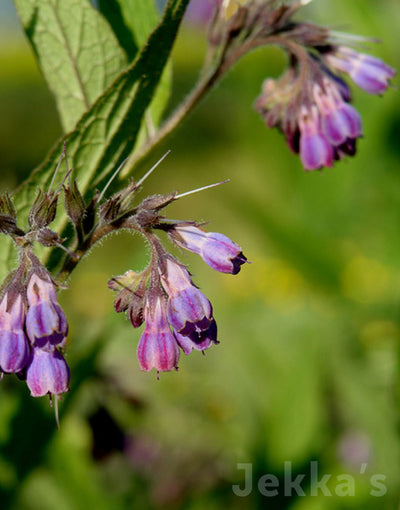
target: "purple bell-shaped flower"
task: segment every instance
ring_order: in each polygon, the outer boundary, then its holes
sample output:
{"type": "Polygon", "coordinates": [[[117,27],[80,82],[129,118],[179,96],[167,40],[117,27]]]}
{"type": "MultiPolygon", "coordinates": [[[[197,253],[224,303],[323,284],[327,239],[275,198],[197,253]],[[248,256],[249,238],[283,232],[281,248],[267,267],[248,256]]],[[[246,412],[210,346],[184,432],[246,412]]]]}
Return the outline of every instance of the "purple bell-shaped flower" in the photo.
{"type": "Polygon", "coordinates": [[[17,373],[21,371],[27,363],[29,356],[29,345],[24,331],[25,313],[25,308],[22,296],[19,293],[12,301],[8,292],[6,292],[1,301],[0,306],[0,371],[8,373],[17,373]]]}
{"type": "Polygon", "coordinates": [[[200,255],[207,264],[212,268],[217,271],[225,273],[236,274],[240,271],[241,265],[247,261],[247,258],[243,255],[241,247],[235,243],[225,235],[214,232],[207,232],[192,224],[177,224],[174,228],[169,231],[170,238],[179,246],[200,255]]]}
{"type": "Polygon", "coordinates": [[[55,345],[63,346],[68,332],[68,326],[66,316],[57,301],[56,289],[50,277],[45,274],[41,274],[33,273],[29,280],[27,288],[27,298],[29,306],[26,319],[26,328],[27,334],[33,346],[52,350],[55,345]]]}
{"type": "Polygon", "coordinates": [[[137,350],[138,359],[142,370],[148,371],[154,368],[158,371],[162,372],[177,369],[180,354],[178,345],[175,337],[168,323],[166,312],[166,302],[164,296],[158,295],[149,298],[146,304],[144,313],[145,321],[145,329],[140,338],[137,350]]]}
{"type": "Polygon", "coordinates": [[[67,364],[64,358],[60,352],[56,350],[49,352],[40,348],[33,348],[26,372],[26,381],[31,393],[32,397],[40,397],[49,394],[58,395],[69,391],[70,372],[67,364]]]}
{"type": "Polygon", "coordinates": [[[185,336],[189,336],[194,335],[198,337],[208,331],[213,321],[212,306],[210,302],[198,288],[194,286],[187,270],[180,264],[170,259],[166,259],[166,270],[161,272],[161,278],[165,289],[168,295],[167,312],[168,321],[175,331],[185,336]]]}

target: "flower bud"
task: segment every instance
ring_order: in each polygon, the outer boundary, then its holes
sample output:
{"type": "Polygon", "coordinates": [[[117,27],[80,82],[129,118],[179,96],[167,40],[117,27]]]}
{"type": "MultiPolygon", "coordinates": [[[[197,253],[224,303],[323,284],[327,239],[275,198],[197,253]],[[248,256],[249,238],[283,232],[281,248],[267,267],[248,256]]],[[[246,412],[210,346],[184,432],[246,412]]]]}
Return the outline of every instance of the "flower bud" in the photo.
{"type": "Polygon", "coordinates": [[[27,368],[26,377],[27,384],[33,397],[40,397],[49,394],[58,395],[69,391],[70,372],[67,364],[64,358],[60,352],[56,350],[49,352],[39,348],[34,348],[31,355],[27,368]]]}
{"type": "Polygon", "coordinates": [[[78,188],[76,179],[74,182],[68,186],[64,186],[65,202],[65,209],[68,216],[75,227],[80,226],[85,214],[85,204],[82,196],[78,188]]]}
{"type": "Polygon", "coordinates": [[[5,234],[12,235],[17,235],[22,236],[25,234],[22,230],[17,227],[16,220],[16,213],[13,204],[7,192],[0,196],[0,232],[5,234]]]}
{"type": "Polygon", "coordinates": [[[38,230],[48,226],[55,218],[56,212],[59,193],[57,192],[43,192],[39,190],[37,197],[31,208],[29,213],[28,220],[30,227],[34,230],[38,230]]]}
{"type": "Polygon", "coordinates": [[[24,331],[25,313],[25,308],[22,297],[19,293],[14,300],[10,300],[10,295],[7,291],[1,300],[0,307],[0,371],[8,373],[17,373],[21,371],[27,363],[29,355],[29,345],[24,331]]]}
{"type": "Polygon", "coordinates": [[[53,349],[55,345],[63,345],[68,332],[68,327],[67,320],[63,311],[57,301],[56,289],[49,275],[33,273],[29,279],[27,290],[27,298],[29,306],[26,319],[26,328],[27,334],[33,346],[44,348],[53,349]]]}

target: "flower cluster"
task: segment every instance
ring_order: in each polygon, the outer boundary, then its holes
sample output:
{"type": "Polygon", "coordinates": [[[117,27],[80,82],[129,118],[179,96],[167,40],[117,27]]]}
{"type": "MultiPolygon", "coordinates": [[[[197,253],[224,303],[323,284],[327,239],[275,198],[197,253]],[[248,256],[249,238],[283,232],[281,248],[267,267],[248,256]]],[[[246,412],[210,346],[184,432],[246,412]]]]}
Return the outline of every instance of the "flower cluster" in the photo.
{"type": "Polygon", "coordinates": [[[318,48],[310,49],[293,58],[291,67],[277,80],[267,79],[264,84],[262,93],[256,103],[256,108],[263,116],[267,127],[277,126],[284,134],[289,146],[295,153],[299,153],[302,164],[307,171],[332,166],[335,160],[339,160],[348,155],[353,156],[356,151],[356,140],[362,136],[362,123],[360,115],[350,103],[352,96],[347,85],[337,72],[343,72],[348,74],[356,84],[370,94],[380,94],[386,91],[395,73],[394,69],[378,59],[342,46],[329,46],[327,40],[318,48]]]}
{"type": "Polygon", "coordinates": [[[268,79],[264,82],[261,94],[254,107],[263,117],[268,127],[277,127],[284,135],[291,150],[298,154],[305,170],[314,170],[332,166],[335,160],[356,154],[356,140],[363,135],[360,115],[351,104],[351,93],[342,75],[348,75],[356,85],[371,94],[384,94],[395,74],[394,69],[379,59],[357,51],[354,46],[368,40],[363,38],[341,34],[313,24],[294,21],[292,16],[310,0],[214,0],[214,10],[209,29],[209,40],[211,45],[217,48],[216,53],[222,52],[221,69],[227,68],[245,54],[253,49],[272,44],[282,47],[289,56],[289,66],[279,79],[268,79]]]}
{"type": "Polygon", "coordinates": [[[37,241],[44,246],[60,246],[61,238],[47,227],[55,219],[59,191],[43,192],[39,190],[38,194],[30,210],[28,218],[29,228],[26,232],[17,226],[16,212],[8,194],[0,195],[0,232],[11,237],[19,251],[19,267],[5,279],[0,294],[0,374],[17,374],[20,378],[25,380],[32,396],[59,395],[69,390],[70,371],[63,355],[68,329],[67,319],[57,300],[56,285],[50,274],[33,253],[33,243],[37,241]]]}
{"type": "MultiPolygon", "coordinates": [[[[157,237],[147,228],[144,232],[148,239],[153,251],[152,260],[148,268],[140,274],[129,271],[121,276],[112,278],[109,283],[110,288],[119,292],[115,300],[115,308],[117,312],[126,311],[134,327],[140,326],[144,320],[145,328],[139,342],[137,352],[141,369],[147,371],[155,368],[158,372],[176,370],[179,359],[180,347],[185,354],[191,353],[193,349],[202,351],[217,343],[217,328],[211,303],[206,297],[194,284],[186,267],[165,250],[157,237]]],[[[161,218],[152,218],[152,228],[166,231],[171,239],[177,246],[200,255],[207,264],[214,269],[224,273],[237,274],[242,266],[247,260],[239,246],[224,235],[205,231],[193,222],[163,222],[161,218]]]]}
{"type": "Polygon", "coordinates": [[[23,256],[19,267],[4,291],[0,303],[0,372],[5,373],[16,373],[25,379],[32,396],[37,397],[45,395],[58,395],[68,391],[70,375],[67,364],[62,354],[62,350],[65,345],[68,329],[67,321],[64,313],[57,301],[55,285],[50,275],[33,254],[29,253],[23,256]]]}
{"type": "Polygon", "coordinates": [[[58,278],[62,281],[70,274],[82,255],[104,236],[121,228],[141,233],[151,246],[152,256],[148,267],[141,273],[129,271],[110,280],[109,287],[118,292],[114,305],[117,312],[126,312],[135,329],[146,323],[138,345],[139,366],[144,370],[168,371],[177,368],[181,348],[188,355],[193,349],[202,351],[217,343],[217,330],[211,303],[195,285],[186,267],[165,250],[155,232],[164,231],[177,246],[200,255],[209,266],[220,272],[236,274],[247,260],[239,246],[224,235],[206,231],[194,222],[169,221],[160,213],[166,206],[182,196],[175,193],[150,196],[134,207],[133,200],[142,183],[163,158],[138,182],[132,180],[126,187],[103,200],[111,178],[101,193],[97,191],[87,204],[75,181],[63,182],[56,191],[39,191],[28,215],[29,229],[25,231],[18,227],[16,213],[8,194],[0,196],[0,232],[11,237],[19,252],[19,267],[7,277],[0,292],[0,373],[16,374],[26,381],[32,396],[59,395],[69,390],[70,372],[63,355],[68,332],[67,319],[57,300],[56,282],[34,253],[34,243],[38,241],[42,246],[63,248],[67,255],[59,266],[58,278]],[[65,195],[65,212],[74,227],[73,253],[61,244],[63,240],[48,227],[55,217],[61,186],[65,195]]]}

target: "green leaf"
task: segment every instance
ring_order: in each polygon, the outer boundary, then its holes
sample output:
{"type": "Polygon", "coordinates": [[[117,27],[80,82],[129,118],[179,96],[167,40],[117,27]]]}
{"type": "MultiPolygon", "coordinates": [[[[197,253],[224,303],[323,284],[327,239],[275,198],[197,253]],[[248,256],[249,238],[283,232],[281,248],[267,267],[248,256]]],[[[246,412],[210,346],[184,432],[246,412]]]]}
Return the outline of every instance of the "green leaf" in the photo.
{"type": "Polygon", "coordinates": [[[44,77],[55,97],[64,130],[67,131],[73,128],[78,120],[127,64],[126,57],[109,25],[99,12],[94,9],[89,0],[14,0],[22,24],[35,52],[44,77]]]}
{"type": "Polygon", "coordinates": [[[155,24],[159,21],[159,16],[153,0],[98,0],[99,9],[111,25],[120,44],[130,59],[134,58],[138,50],[146,41],[155,24]]]}
{"type": "MultiPolygon", "coordinates": [[[[125,51],[129,59],[132,60],[136,54],[138,46],[140,48],[146,41],[152,29],[159,19],[159,15],[155,6],[154,0],[98,0],[100,10],[110,23],[118,39],[121,46],[125,51]]],[[[151,133],[153,128],[159,125],[161,118],[169,99],[172,79],[172,68],[168,64],[157,87],[157,91],[147,113],[137,140],[137,146],[141,145],[151,133]]]]}
{"type": "MultiPolygon", "coordinates": [[[[82,193],[88,196],[92,194],[94,186],[100,186],[121,161],[130,154],[134,147],[143,116],[151,101],[172,48],[188,0],[169,0],[160,23],[152,33],[147,43],[133,63],[117,77],[113,83],[98,99],[79,121],[75,129],[58,142],[42,163],[19,189],[14,197],[14,203],[17,209],[20,227],[22,227],[35,196],[37,187],[47,188],[51,180],[65,140],[70,164],[74,169],[73,175],[77,178],[82,193]]],[[[5,240],[0,247],[0,255],[2,276],[16,264],[12,248],[12,243],[5,240]]],[[[51,228],[60,232],[65,226],[67,222],[66,216],[60,212],[51,228]]],[[[63,176],[59,175],[58,183],[63,176]]]]}

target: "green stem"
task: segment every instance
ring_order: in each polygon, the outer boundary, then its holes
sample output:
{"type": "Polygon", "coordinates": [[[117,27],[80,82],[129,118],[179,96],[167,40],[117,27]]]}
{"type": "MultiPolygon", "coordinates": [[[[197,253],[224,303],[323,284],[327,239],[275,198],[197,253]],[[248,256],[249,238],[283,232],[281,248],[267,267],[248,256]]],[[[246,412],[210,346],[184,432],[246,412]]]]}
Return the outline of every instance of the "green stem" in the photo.
{"type": "Polygon", "coordinates": [[[253,50],[262,46],[273,44],[284,47],[290,52],[294,54],[301,60],[305,60],[306,51],[298,44],[283,36],[277,36],[271,35],[266,37],[257,39],[251,39],[246,41],[236,48],[228,48],[222,52],[218,65],[210,72],[202,74],[198,83],[183,102],[145,144],[136,151],[133,154],[127,161],[122,177],[125,177],[158,146],[169,136],[207,94],[224,74],[239,60],[246,54],[253,50]]]}

